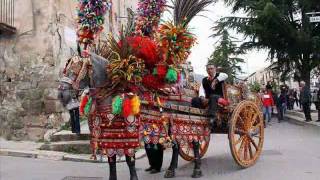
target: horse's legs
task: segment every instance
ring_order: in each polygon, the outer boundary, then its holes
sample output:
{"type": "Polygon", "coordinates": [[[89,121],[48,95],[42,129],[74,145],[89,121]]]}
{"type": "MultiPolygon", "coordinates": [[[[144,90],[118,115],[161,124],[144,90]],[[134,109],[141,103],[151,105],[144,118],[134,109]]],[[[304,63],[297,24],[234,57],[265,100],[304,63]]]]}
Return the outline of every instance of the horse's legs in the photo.
{"type": "Polygon", "coordinates": [[[195,159],[194,160],[195,165],[194,168],[193,173],[191,177],[194,178],[200,178],[202,176],[201,165],[200,150],[200,146],[199,142],[197,142],[193,141],[193,145],[194,155],[195,159]]]}
{"type": "Polygon", "coordinates": [[[135,167],[135,158],[133,157],[129,157],[131,156],[126,155],[126,161],[130,171],[130,180],[138,180],[138,179],[135,167]]]}
{"type": "Polygon", "coordinates": [[[117,176],[116,165],[116,155],[113,156],[108,158],[109,168],[110,172],[109,176],[109,180],[117,180],[117,176]]]}
{"type": "Polygon", "coordinates": [[[164,178],[171,178],[175,177],[175,169],[177,168],[178,164],[179,149],[179,145],[176,143],[175,142],[172,148],[173,152],[172,151],[172,156],[170,165],[165,174],[164,178]]]}

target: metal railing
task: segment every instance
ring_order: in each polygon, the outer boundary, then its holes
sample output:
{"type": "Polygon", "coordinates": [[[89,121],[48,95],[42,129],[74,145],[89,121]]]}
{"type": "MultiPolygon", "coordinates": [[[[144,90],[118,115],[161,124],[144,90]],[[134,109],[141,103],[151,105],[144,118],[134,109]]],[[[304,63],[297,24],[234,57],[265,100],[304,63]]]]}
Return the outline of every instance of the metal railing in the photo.
{"type": "Polygon", "coordinates": [[[0,23],[3,23],[8,25],[14,27],[14,10],[15,6],[14,4],[14,0],[0,0],[0,23]]]}

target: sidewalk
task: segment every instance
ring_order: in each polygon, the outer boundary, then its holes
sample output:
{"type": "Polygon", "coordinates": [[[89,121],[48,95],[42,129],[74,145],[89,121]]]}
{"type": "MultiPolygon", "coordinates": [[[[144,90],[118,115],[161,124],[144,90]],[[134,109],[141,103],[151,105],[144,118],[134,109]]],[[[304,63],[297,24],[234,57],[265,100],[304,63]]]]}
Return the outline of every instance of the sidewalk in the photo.
{"type": "MultiPolygon", "coordinates": [[[[43,159],[58,160],[70,161],[81,162],[104,163],[108,162],[106,156],[102,157],[99,155],[97,155],[97,160],[94,160],[90,159],[91,155],[92,154],[74,154],[62,152],[54,151],[39,150],[39,148],[43,145],[47,143],[45,142],[20,141],[12,141],[4,140],[6,139],[0,137],[0,156],[12,156],[16,157],[35,158],[43,159]]],[[[136,159],[140,159],[146,156],[144,149],[142,148],[143,149],[139,149],[136,153],[136,159]]],[[[81,130],[82,132],[86,132],[88,131],[88,127],[86,123],[81,123],[81,130]]],[[[125,162],[125,158],[124,156],[122,157],[117,159],[117,162],[125,162]]],[[[62,133],[70,133],[72,132],[62,131],[57,133],[57,134],[62,133]]]]}
{"type": "MultiPolygon", "coordinates": [[[[89,154],[74,154],[62,152],[53,151],[49,151],[39,150],[40,146],[44,143],[39,143],[28,141],[8,141],[2,138],[0,138],[0,156],[12,156],[16,157],[35,158],[43,159],[58,160],[72,161],[81,162],[104,163],[108,162],[107,161],[106,157],[102,157],[98,155],[97,156],[97,161],[90,159],[91,155],[89,154]]],[[[146,156],[144,149],[139,149],[136,153],[136,159],[140,159],[146,156]]],[[[117,160],[117,162],[125,162],[125,157],[122,157],[117,160]]]]}
{"type": "Polygon", "coordinates": [[[305,121],[305,117],[303,111],[296,107],[295,108],[294,110],[287,110],[285,116],[287,119],[287,120],[301,124],[305,124],[315,126],[320,127],[320,122],[316,122],[318,119],[318,114],[314,107],[310,108],[312,109],[311,115],[312,121],[308,122],[305,121]]]}

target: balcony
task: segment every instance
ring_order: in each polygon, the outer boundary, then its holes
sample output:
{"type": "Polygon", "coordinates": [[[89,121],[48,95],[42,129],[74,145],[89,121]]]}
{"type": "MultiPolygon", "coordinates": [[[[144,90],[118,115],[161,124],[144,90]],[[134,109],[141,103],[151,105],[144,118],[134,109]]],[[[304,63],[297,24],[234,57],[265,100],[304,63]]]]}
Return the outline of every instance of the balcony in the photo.
{"type": "Polygon", "coordinates": [[[16,33],[16,29],[14,26],[14,11],[15,5],[14,0],[0,0],[0,36],[3,35],[12,35],[16,33]]]}

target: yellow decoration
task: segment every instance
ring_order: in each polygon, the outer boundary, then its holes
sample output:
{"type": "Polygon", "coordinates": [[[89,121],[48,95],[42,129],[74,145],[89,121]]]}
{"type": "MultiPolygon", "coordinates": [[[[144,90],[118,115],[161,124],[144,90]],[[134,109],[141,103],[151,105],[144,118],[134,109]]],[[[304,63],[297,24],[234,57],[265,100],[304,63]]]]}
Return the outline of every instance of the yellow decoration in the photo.
{"type": "Polygon", "coordinates": [[[157,99],[158,106],[162,107],[162,104],[159,97],[155,98],[157,99]]]}
{"type": "Polygon", "coordinates": [[[141,76],[144,69],[144,65],[143,60],[138,58],[135,56],[131,55],[126,59],[122,59],[120,55],[116,52],[113,52],[113,58],[111,58],[110,63],[108,67],[108,69],[111,75],[111,77],[113,84],[116,84],[120,82],[126,83],[131,82],[138,82],[142,81],[142,77],[141,76]]]}
{"type": "Polygon", "coordinates": [[[140,103],[141,105],[139,97],[136,95],[131,99],[132,113],[134,115],[136,115],[140,113],[140,103]]]}

